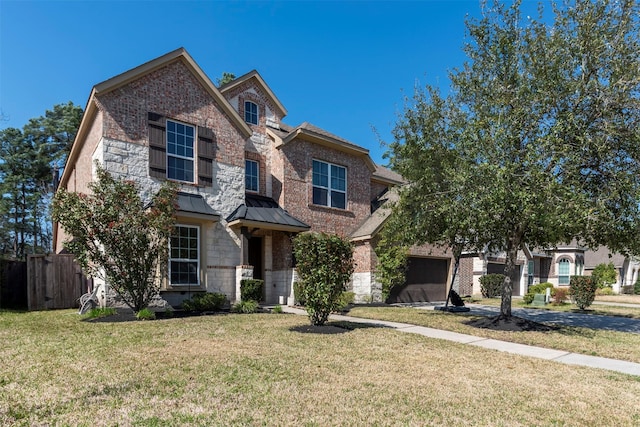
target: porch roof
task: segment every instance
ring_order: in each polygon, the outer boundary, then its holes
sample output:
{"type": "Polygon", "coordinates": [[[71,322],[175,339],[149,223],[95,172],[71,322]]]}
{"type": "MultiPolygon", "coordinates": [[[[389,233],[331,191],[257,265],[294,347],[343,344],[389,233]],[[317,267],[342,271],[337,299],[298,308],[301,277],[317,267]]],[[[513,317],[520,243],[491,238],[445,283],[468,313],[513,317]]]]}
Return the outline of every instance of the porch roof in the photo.
{"type": "Polygon", "coordinates": [[[257,195],[246,194],[245,199],[245,203],[236,208],[232,214],[226,219],[230,226],[242,226],[279,231],[298,232],[307,231],[310,226],[299,220],[280,207],[276,201],[271,198],[257,195]]]}
{"type": "Polygon", "coordinates": [[[183,192],[179,192],[177,195],[177,216],[200,218],[216,221],[220,220],[220,215],[205,201],[202,195],[183,192]]]}

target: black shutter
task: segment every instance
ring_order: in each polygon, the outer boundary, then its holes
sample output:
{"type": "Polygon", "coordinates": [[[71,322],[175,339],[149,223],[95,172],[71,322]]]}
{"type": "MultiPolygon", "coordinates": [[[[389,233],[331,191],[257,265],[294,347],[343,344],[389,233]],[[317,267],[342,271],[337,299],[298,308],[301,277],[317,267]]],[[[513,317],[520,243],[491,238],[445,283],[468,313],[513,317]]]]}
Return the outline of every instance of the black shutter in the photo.
{"type": "Polygon", "coordinates": [[[204,186],[212,186],[213,182],[213,162],[215,151],[214,141],[215,137],[213,130],[208,128],[198,126],[198,141],[197,145],[198,165],[198,184],[204,186]]]}
{"type": "Polygon", "coordinates": [[[166,118],[159,114],[150,112],[148,113],[149,143],[149,175],[152,177],[164,179],[166,178],[166,122],[166,118]]]}

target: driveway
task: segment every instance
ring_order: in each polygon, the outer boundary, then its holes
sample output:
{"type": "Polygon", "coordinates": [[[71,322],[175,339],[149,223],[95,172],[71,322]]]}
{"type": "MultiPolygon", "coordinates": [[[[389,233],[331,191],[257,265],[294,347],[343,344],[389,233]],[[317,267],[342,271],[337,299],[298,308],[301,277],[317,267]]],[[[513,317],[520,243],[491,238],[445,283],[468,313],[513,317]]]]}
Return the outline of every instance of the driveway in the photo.
{"type": "MultiPolygon", "coordinates": [[[[512,308],[512,314],[525,319],[542,323],[547,323],[559,325],[591,328],[623,332],[640,333],[640,319],[636,319],[614,316],[610,316],[569,312],[564,312],[540,309],[534,309],[512,308]]],[[[490,316],[494,316],[498,315],[500,311],[499,307],[468,304],[471,314],[490,316]]]]}

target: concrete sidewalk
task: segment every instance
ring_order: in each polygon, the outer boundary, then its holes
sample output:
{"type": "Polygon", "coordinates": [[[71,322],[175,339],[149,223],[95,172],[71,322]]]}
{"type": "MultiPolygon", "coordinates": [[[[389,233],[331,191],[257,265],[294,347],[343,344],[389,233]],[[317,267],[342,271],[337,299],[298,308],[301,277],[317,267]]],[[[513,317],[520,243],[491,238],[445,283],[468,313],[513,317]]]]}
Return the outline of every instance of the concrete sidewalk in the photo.
{"type": "MultiPolygon", "coordinates": [[[[403,332],[418,334],[426,337],[446,340],[450,341],[529,357],[533,357],[568,364],[608,370],[626,374],[640,376],[640,363],[636,363],[580,354],[534,346],[532,346],[480,337],[403,323],[366,319],[341,315],[331,315],[330,320],[374,325],[391,328],[403,332]]],[[[282,307],[284,312],[307,316],[306,311],[292,307],[282,307]]]]}

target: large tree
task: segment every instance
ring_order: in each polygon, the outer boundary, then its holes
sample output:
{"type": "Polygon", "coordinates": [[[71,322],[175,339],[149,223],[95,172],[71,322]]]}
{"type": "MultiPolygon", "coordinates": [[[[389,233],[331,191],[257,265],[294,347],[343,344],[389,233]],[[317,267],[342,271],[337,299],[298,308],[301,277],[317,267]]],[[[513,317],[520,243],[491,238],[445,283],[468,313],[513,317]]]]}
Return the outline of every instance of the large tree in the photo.
{"type": "Polygon", "coordinates": [[[149,203],[141,201],[139,189],[133,182],[116,179],[97,164],[97,181],[89,184],[91,194],[69,192],[62,188],[57,191],[53,204],[53,217],[72,238],[64,243],[65,248],[74,255],[85,271],[106,281],[136,313],[147,307],[152,298],[158,294],[160,283],[166,272],[168,256],[169,238],[173,229],[176,198],[176,187],[167,180],[149,203]]]}
{"type": "Polygon", "coordinates": [[[22,130],[15,128],[7,128],[0,131],[0,211],[3,215],[3,220],[0,247],[2,254],[19,259],[23,258],[29,253],[45,253],[51,251],[51,234],[49,206],[54,189],[58,170],[63,166],[80,123],[82,115],[82,109],[70,103],[56,105],[43,116],[29,120],[22,130]]]}
{"type": "Polygon", "coordinates": [[[509,6],[496,2],[482,5],[482,18],[467,20],[468,41],[463,48],[468,58],[462,67],[450,73],[451,88],[446,96],[435,88],[417,89],[398,119],[387,154],[391,167],[410,182],[401,191],[388,228],[395,241],[405,244],[436,243],[478,252],[501,251],[507,255],[500,318],[509,318],[517,253],[524,245],[546,248],[575,239],[588,246],[607,245],[614,250],[638,252],[636,234],[640,227],[640,80],[639,5],[633,0],[578,1],[553,6],[553,18],[548,20],[541,5],[538,18],[522,17],[519,0],[509,6]]]}

